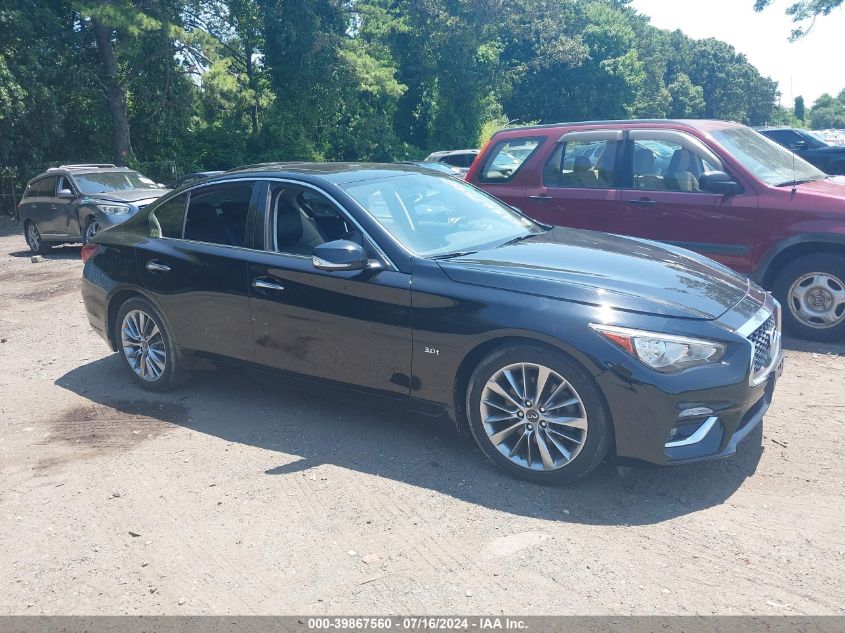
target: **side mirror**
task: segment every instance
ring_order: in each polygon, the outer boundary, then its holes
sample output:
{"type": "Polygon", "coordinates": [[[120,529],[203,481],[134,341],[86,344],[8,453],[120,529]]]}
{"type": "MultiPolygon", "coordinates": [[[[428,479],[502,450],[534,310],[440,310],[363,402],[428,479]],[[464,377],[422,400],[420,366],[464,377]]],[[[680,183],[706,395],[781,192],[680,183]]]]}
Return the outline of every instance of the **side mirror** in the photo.
{"type": "Polygon", "coordinates": [[[337,240],[318,245],[314,249],[312,257],[312,263],[315,268],[328,271],[352,271],[365,269],[368,263],[368,257],[363,247],[357,243],[346,240],[337,240]]]}
{"type": "Polygon", "coordinates": [[[710,193],[725,195],[733,195],[741,192],[742,188],[740,184],[732,179],[727,173],[720,171],[709,171],[702,174],[699,180],[699,188],[703,191],[710,193]]]}
{"type": "Polygon", "coordinates": [[[800,151],[806,149],[808,146],[808,142],[804,140],[794,142],[789,148],[794,151],[800,151]]]}
{"type": "Polygon", "coordinates": [[[62,198],[73,198],[74,196],[72,190],[68,189],[61,189],[57,191],[57,197],[62,198]]]}

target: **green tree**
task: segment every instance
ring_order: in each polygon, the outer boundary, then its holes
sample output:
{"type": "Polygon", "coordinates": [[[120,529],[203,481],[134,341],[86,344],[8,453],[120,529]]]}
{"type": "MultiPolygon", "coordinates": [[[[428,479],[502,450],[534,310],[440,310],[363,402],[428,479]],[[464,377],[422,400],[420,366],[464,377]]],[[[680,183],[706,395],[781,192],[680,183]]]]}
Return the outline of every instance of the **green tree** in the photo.
{"type": "MultiPolygon", "coordinates": [[[[843,0],[798,0],[787,7],[786,14],[791,16],[793,22],[799,24],[791,33],[790,39],[793,41],[802,37],[810,31],[816,20],[819,16],[827,16],[835,9],[842,5],[843,0]],[[803,22],[803,26],[799,25],[803,22]]],[[[761,11],[771,4],[774,0],[756,0],[754,7],[757,12],[761,11]]]]}
{"type": "Polygon", "coordinates": [[[803,121],[805,117],[805,104],[803,96],[797,96],[794,101],[794,107],[793,112],[796,119],[803,121]]]}
{"type": "Polygon", "coordinates": [[[834,97],[827,93],[820,96],[815,102],[809,113],[810,117],[810,124],[813,129],[840,128],[845,128],[845,90],[843,90],[838,97],[834,97]]]}

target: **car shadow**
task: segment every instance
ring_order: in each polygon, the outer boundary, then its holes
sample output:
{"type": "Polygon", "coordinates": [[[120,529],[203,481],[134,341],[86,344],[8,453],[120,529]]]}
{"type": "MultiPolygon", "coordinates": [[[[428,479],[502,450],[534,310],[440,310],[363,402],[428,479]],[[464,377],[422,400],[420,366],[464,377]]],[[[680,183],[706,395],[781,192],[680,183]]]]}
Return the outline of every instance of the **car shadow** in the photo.
{"type": "MultiPolygon", "coordinates": [[[[55,259],[81,259],[80,246],[74,246],[64,245],[54,247],[43,256],[46,260],[55,259]]],[[[21,250],[8,253],[10,257],[25,258],[30,258],[35,254],[28,249],[21,250]]]]}
{"type": "Polygon", "coordinates": [[[840,356],[845,356],[845,342],[841,343],[824,343],[794,338],[786,336],[783,340],[783,347],[787,350],[805,352],[817,354],[840,356]]]}
{"type": "Polygon", "coordinates": [[[732,459],[676,467],[618,466],[607,462],[583,480],[567,487],[546,487],[514,480],[498,471],[470,441],[460,440],[449,420],[411,413],[400,403],[339,388],[317,385],[269,372],[227,367],[195,374],[190,382],[174,392],[162,394],[147,392],[131,381],[117,354],[72,369],[55,384],[105,407],[133,416],[140,415],[241,444],[267,449],[267,476],[283,476],[327,464],[387,478],[445,494],[464,501],[521,516],[576,523],[610,525],[638,525],[653,524],[721,504],[755,471],[763,450],[761,429],[749,436],[732,459]]]}

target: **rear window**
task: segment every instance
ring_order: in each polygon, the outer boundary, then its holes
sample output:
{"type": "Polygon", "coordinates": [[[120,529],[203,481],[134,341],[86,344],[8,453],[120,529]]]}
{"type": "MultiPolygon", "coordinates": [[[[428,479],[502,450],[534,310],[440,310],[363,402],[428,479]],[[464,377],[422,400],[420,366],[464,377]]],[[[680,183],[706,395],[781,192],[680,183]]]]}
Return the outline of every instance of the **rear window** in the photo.
{"type": "Polygon", "coordinates": [[[513,178],[521,167],[543,142],[544,137],[532,137],[528,138],[510,139],[496,143],[486,159],[479,176],[479,181],[487,183],[507,182],[513,178]]]}

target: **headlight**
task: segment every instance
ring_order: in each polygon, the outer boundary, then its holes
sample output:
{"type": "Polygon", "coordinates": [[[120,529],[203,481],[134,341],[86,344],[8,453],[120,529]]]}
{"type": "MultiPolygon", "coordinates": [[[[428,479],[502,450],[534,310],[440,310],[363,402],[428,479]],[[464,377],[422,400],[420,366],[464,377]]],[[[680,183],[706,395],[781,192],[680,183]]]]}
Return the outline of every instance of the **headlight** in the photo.
{"type": "Polygon", "coordinates": [[[97,208],[105,213],[117,215],[126,214],[131,210],[129,206],[113,204],[96,204],[97,208]]]}
{"type": "Polygon", "coordinates": [[[716,342],[620,327],[591,324],[590,327],[601,334],[649,367],[662,373],[676,373],[694,366],[720,362],[725,350],[725,345],[716,342]]]}

